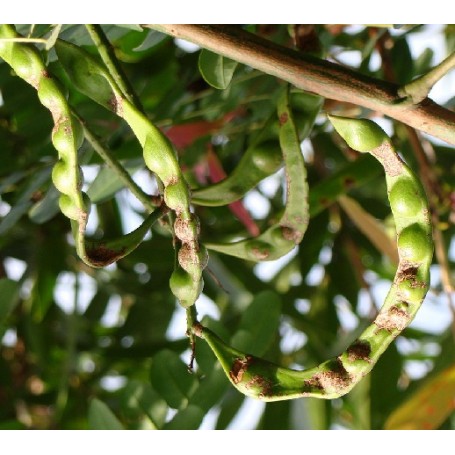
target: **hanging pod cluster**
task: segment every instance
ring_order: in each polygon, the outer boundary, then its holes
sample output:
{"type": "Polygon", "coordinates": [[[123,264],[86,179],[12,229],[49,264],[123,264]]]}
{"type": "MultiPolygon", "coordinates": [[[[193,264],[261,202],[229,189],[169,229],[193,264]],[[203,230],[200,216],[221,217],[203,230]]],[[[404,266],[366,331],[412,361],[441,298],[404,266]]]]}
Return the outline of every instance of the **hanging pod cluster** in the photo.
{"type": "MultiPolygon", "coordinates": [[[[137,246],[153,223],[168,210],[172,211],[176,253],[175,268],[170,279],[170,288],[183,307],[192,307],[202,291],[203,284],[202,273],[208,261],[207,249],[253,261],[274,260],[286,254],[303,239],[310,217],[323,208],[318,200],[337,197],[347,176],[355,175],[359,182],[375,173],[357,163],[317,190],[310,208],[305,165],[299,144],[309,133],[322,101],[319,97],[308,95],[307,126],[299,139],[290,101],[289,88],[281,91],[277,105],[279,148],[272,142],[255,142],[248,149],[234,172],[222,182],[190,192],[179,165],[174,147],[166,137],[124,94],[105,67],[89,54],[75,45],[57,39],[55,48],[60,62],[76,89],[126,121],[143,148],[143,158],[148,169],[154,173],[162,184],[165,207],[151,212],[140,227],[131,233],[110,241],[95,241],[84,238],[91,201],[82,191],[83,177],[78,158],[78,150],[84,138],[80,123],[75,117],[58,82],[51,76],[35,46],[16,41],[19,36],[12,26],[0,25],[0,57],[7,62],[20,77],[35,88],[41,103],[51,112],[54,124],[51,141],[58,152],[58,160],[53,169],[52,179],[60,194],[59,205],[63,214],[71,220],[77,251],[82,260],[91,266],[100,267],[120,259],[137,246]],[[286,176],[286,204],[279,220],[257,237],[234,242],[207,243],[205,248],[199,241],[200,230],[197,218],[190,208],[191,203],[209,206],[225,205],[239,199],[261,180],[277,171],[283,164],[286,176]]],[[[389,137],[372,121],[330,116],[330,121],[351,148],[360,152],[368,152],[378,160],[384,169],[389,200],[396,227],[399,264],[392,286],[376,319],[341,355],[309,370],[297,371],[280,367],[265,360],[240,351],[226,344],[215,334],[197,322],[193,323],[191,336],[195,335],[205,340],[218,358],[229,380],[241,393],[267,401],[283,400],[307,396],[323,398],[336,398],[346,393],[370,371],[388,346],[412,321],[429,288],[429,272],[433,251],[431,225],[426,197],[418,179],[396,153],[389,137]]]]}
{"type": "Polygon", "coordinates": [[[371,370],[387,347],[409,324],[417,313],[429,287],[429,273],[433,252],[432,233],[428,205],[424,191],[418,179],[396,153],[390,140],[381,128],[371,121],[330,116],[330,120],[337,131],[352,149],[362,152],[370,152],[384,167],[389,200],[396,227],[399,262],[395,277],[381,309],[373,323],[340,355],[308,370],[298,371],[281,367],[265,360],[240,351],[226,344],[213,332],[199,324],[194,325],[193,332],[207,342],[219,360],[229,380],[243,394],[266,401],[274,401],[305,397],[332,399],[346,394],[371,370]]]}
{"type": "MultiPolygon", "coordinates": [[[[173,146],[168,140],[138,109],[128,102],[106,69],[90,55],[76,46],[58,40],[55,46],[59,60],[78,90],[121,117],[129,124],[143,148],[144,160],[148,168],[157,175],[164,185],[164,201],[167,207],[175,212],[174,232],[177,238],[178,258],[176,268],[171,278],[171,289],[184,307],[194,304],[202,289],[202,272],[207,262],[207,251],[198,243],[199,229],[198,220],[191,212],[189,190],[181,172],[173,146]]],[[[34,46],[15,40],[20,37],[12,26],[0,25],[0,57],[12,67],[16,74],[36,89],[41,103],[51,111],[54,124],[51,141],[58,152],[59,159],[53,168],[52,181],[61,194],[59,204],[62,213],[71,220],[78,255],[90,266],[103,267],[123,257],[137,247],[151,226],[166,210],[157,210],[150,214],[138,229],[120,238],[107,241],[86,240],[85,233],[90,207],[90,199],[82,191],[83,177],[78,158],[78,150],[84,138],[81,126],[73,114],[59,83],[52,77],[43,62],[40,54],[34,46]]]]}
{"type": "Polygon", "coordinates": [[[59,207],[63,214],[71,220],[73,234],[78,255],[85,263],[93,267],[103,267],[120,259],[128,254],[138,246],[153,223],[161,216],[163,212],[157,211],[150,214],[136,230],[117,239],[105,240],[94,240],[86,239],[85,232],[91,205],[89,197],[82,192],[83,176],[79,161],[78,151],[84,139],[83,131],[80,123],[73,114],[59,83],[50,73],[44,64],[40,54],[33,45],[14,40],[20,37],[11,25],[0,25],[0,57],[9,64],[16,74],[36,89],[40,101],[51,113],[54,124],[52,135],[52,142],[58,153],[58,160],[52,170],[52,181],[61,195],[59,199],[59,207]]]}
{"type": "Polygon", "coordinates": [[[208,258],[206,250],[198,241],[199,233],[199,224],[195,215],[191,213],[189,188],[184,178],[173,146],[164,134],[136,107],[130,103],[118,87],[107,70],[89,54],[78,47],[64,41],[58,40],[55,46],[59,60],[76,88],[87,96],[125,120],[130,127],[143,148],[143,155],[146,166],[159,178],[164,187],[164,201],[167,207],[175,212],[174,232],[177,239],[178,258],[176,266],[170,280],[171,289],[183,307],[188,307],[194,304],[201,292],[203,285],[202,272],[206,265],[208,258]]]}

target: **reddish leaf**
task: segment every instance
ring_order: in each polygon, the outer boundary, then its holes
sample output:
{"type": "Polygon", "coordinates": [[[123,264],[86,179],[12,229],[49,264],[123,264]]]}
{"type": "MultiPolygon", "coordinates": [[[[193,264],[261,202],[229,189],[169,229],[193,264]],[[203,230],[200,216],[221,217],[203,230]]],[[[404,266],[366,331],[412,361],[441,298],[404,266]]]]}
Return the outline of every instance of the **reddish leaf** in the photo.
{"type": "MultiPolygon", "coordinates": [[[[237,201],[228,205],[230,209],[246,228],[252,236],[257,236],[260,232],[259,228],[243,205],[242,201],[237,201]]],[[[225,178],[226,174],[217,156],[214,152],[211,146],[208,146],[207,161],[210,181],[215,183],[225,178]]]]}

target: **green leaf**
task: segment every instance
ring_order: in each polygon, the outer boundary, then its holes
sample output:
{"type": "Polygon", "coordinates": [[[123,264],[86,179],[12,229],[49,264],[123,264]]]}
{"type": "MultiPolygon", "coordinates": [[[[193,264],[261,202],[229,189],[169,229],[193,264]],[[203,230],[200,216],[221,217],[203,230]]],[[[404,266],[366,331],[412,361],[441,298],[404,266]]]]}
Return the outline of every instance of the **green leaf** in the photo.
{"type": "Polygon", "coordinates": [[[276,335],[280,320],[281,310],[281,300],[275,292],[271,291],[265,291],[256,295],[254,299],[243,314],[240,324],[239,329],[232,338],[231,342],[237,349],[247,351],[254,355],[260,356],[264,354],[270,346],[276,335]]]}
{"type": "Polygon", "coordinates": [[[88,416],[89,428],[93,430],[123,430],[124,428],[120,422],[105,403],[95,398],[90,403],[88,416]]]}
{"type": "Polygon", "coordinates": [[[33,204],[32,199],[33,194],[48,180],[50,179],[51,169],[46,168],[30,178],[28,183],[17,202],[3,219],[0,223],[0,235],[5,235],[19,220],[30,208],[33,204]]]}
{"type": "Polygon", "coordinates": [[[72,44],[59,39],[56,43],[55,47],[59,60],[75,87],[81,92],[103,106],[110,110],[113,110],[112,100],[115,98],[117,89],[111,77],[105,67],[86,51],[72,44]]]}
{"type": "Polygon", "coordinates": [[[152,423],[155,428],[161,429],[164,425],[168,409],[167,404],[149,384],[134,380],[129,382],[124,391],[126,401],[125,406],[129,409],[133,409],[145,415],[152,423]]]}
{"type": "Polygon", "coordinates": [[[347,196],[341,195],[338,200],[338,201],[343,209],[357,227],[371,242],[381,253],[388,257],[393,264],[398,264],[398,253],[395,241],[390,238],[387,233],[384,224],[378,220],[365,210],[364,210],[360,204],[353,199],[347,196]]]}
{"type": "Polygon", "coordinates": [[[4,325],[8,317],[11,313],[19,300],[19,292],[20,288],[19,284],[15,281],[3,277],[0,281],[0,327],[4,325]]]}
{"type": "Polygon", "coordinates": [[[387,420],[384,427],[387,430],[428,430],[437,429],[454,410],[455,384],[455,364],[448,368],[429,380],[396,409],[392,413],[387,420]]]}
{"type": "Polygon", "coordinates": [[[59,198],[60,194],[54,186],[51,186],[47,192],[44,198],[31,207],[28,214],[30,219],[34,222],[38,224],[42,224],[48,221],[54,217],[60,211],[58,203],[59,198]]]}
{"type": "Polygon", "coordinates": [[[219,89],[225,89],[229,86],[235,70],[238,64],[237,62],[230,59],[204,49],[202,49],[199,56],[199,69],[204,80],[213,87],[219,89]]]}
{"type": "Polygon", "coordinates": [[[155,46],[163,41],[163,40],[168,39],[168,35],[165,34],[154,30],[149,30],[149,31],[143,42],[140,45],[133,49],[134,51],[139,52],[145,51],[155,46]]]}
{"type": "Polygon", "coordinates": [[[189,398],[197,385],[197,380],[194,375],[188,372],[188,368],[176,353],[168,350],[163,350],[154,356],[152,360],[151,375],[151,382],[154,389],[165,399],[169,406],[175,409],[179,409],[187,404],[189,398]]]}
{"type": "Polygon", "coordinates": [[[163,429],[168,430],[193,430],[199,428],[205,416],[204,412],[201,408],[196,405],[190,405],[177,414],[169,423],[165,425],[163,429]]]}
{"type": "Polygon", "coordinates": [[[62,28],[62,24],[57,24],[59,25],[55,25],[46,43],[45,48],[48,51],[54,46],[62,28]]]}
{"type": "MultiPolygon", "coordinates": [[[[125,186],[121,179],[118,176],[112,169],[106,166],[99,172],[92,183],[88,188],[87,193],[93,203],[98,204],[104,202],[113,196],[125,186]]],[[[131,175],[145,166],[143,164],[139,164],[138,160],[135,160],[130,163],[124,165],[125,168],[131,175]]]]}

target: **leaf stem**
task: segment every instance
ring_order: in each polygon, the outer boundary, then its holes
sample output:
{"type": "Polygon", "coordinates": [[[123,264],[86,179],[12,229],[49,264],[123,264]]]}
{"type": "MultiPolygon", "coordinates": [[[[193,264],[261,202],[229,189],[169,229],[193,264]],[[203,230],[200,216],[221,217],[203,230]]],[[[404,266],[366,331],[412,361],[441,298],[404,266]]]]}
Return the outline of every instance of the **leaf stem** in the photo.
{"type": "Polygon", "coordinates": [[[73,111],[73,113],[80,122],[83,128],[84,136],[96,152],[104,161],[116,174],[131,192],[146,208],[150,213],[154,211],[161,201],[154,201],[154,198],[143,191],[136,183],[131,176],[118,161],[106,147],[104,147],[93,133],[87,126],[82,118],[73,111]]]}
{"type": "Polygon", "coordinates": [[[187,335],[189,338],[191,351],[191,355],[188,367],[189,372],[193,372],[193,366],[195,357],[196,341],[196,337],[194,333],[194,329],[193,328],[197,322],[197,313],[195,305],[193,305],[186,309],[187,323],[187,335]]]}
{"type": "Polygon", "coordinates": [[[143,109],[139,98],[136,94],[119,63],[116,57],[111,44],[104,33],[100,25],[90,24],[86,24],[86,28],[92,40],[96,46],[100,55],[110,74],[127,100],[140,110],[143,113],[143,109]]]}
{"type": "Polygon", "coordinates": [[[455,113],[426,98],[418,104],[403,103],[403,99],[398,93],[400,87],[396,84],[367,76],[337,64],[295,51],[248,32],[237,26],[223,25],[201,25],[173,24],[155,25],[143,25],[144,28],[152,28],[172,36],[188,40],[202,47],[289,82],[299,88],[335,100],[356,104],[384,114],[447,142],[455,145],[455,113]]]}

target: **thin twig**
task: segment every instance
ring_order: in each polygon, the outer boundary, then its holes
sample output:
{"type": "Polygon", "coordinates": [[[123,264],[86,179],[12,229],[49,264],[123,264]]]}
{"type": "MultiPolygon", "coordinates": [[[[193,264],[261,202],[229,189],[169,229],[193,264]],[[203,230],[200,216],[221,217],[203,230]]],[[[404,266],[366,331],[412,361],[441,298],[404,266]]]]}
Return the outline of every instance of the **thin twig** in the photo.
{"type": "Polygon", "coordinates": [[[83,120],[73,111],[74,114],[81,123],[85,137],[95,151],[103,160],[115,173],[124,184],[131,192],[146,208],[150,213],[154,211],[159,203],[154,201],[153,197],[144,192],[136,183],[129,174],[107,148],[103,146],[97,138],[87,126],[83,120]]]}
{"type": "Polygon", "coordinates": [[[398,93],[400,87],[396,84],[372,78],[331,62],[316,58],[285,47],[248,32],[237,26],[221,25],[188,25],[184,24],[168,25],[143,25],[144,28],[153,28],[175,37],[185,39],[212,51],[289,82],[297,87],[330,99],[356,104],[382,113],[445,141],[455,145],[455,113],[426,98],[419,104],[406,103],[398,93]]]}

